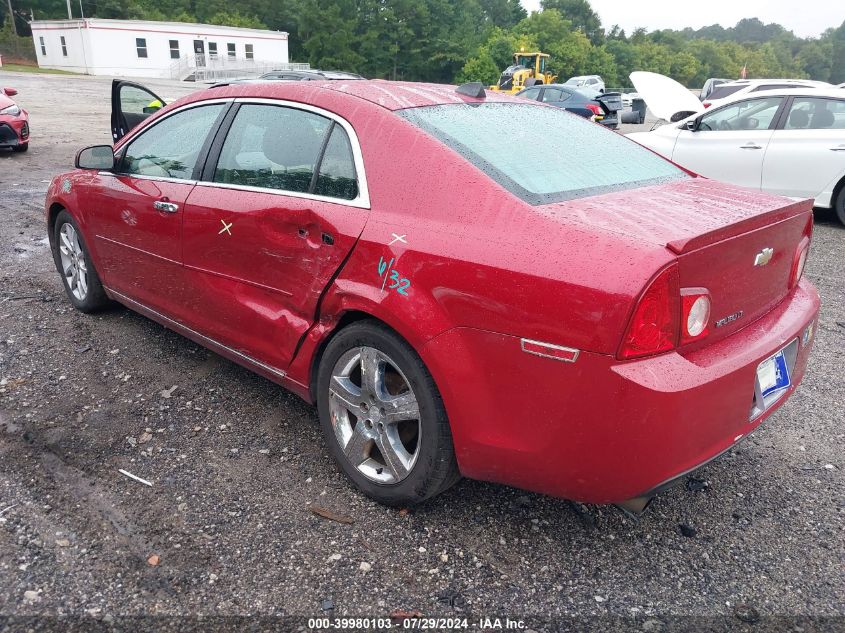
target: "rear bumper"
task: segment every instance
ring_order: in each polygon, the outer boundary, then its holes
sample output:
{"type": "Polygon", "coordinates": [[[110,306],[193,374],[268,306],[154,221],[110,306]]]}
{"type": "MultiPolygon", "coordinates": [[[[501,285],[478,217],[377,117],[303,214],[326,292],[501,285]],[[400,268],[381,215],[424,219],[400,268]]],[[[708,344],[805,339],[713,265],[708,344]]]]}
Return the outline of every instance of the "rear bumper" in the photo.
{"type": "MultiPolygon", "coordinates": [[[[465,476],[503,483],[538,492],[591,503],[615,503],[649,495],[668,482],[718,456],[762,424],[791,394],[803,378],[814,335],[803,341],[808,326],[815,323],[819,307],[819,297],[810,282],[802,281],[783,302],[762,318],[725,339],[689,354],[669,353],[647,359],[623,362],[605,355],[582,352],[572,364],[522,353],[519,338],[467,328],[456,328],[430,341],[423,354],[441,390],[450,418],[459,466],[465,476]],[[790,389],[756,418],[750,419],[754,400],[756,369],[760,362],[797,339],[790,389]]],[[[549,342],[566,345],[565,340],[549,342]]]]}

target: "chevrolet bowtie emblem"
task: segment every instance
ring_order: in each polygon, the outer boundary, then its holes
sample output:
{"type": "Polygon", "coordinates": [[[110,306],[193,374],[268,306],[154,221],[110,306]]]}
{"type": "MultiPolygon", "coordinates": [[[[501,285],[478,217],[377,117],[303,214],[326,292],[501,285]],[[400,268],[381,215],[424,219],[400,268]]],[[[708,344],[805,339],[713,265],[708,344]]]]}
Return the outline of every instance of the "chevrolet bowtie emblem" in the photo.
{"type": "Polygon", "coordinates": [[[773,248],[765,248],[755,255],[754,266],[763,266],[769,263],[772,257],[774,252],[773,248]]]}

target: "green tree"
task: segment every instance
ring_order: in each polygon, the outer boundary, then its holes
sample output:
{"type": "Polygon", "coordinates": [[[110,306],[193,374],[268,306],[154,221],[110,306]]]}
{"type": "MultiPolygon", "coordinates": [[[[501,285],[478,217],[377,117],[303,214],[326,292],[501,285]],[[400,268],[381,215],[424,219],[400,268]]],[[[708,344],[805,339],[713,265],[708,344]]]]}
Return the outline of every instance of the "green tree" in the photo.
{"type": "Polygon", "coordinates": [[[542,0],[541,5],[544,11],[549,10],[557,10],[563,18],[569,21],[575,29],[581,31],[595,46],[604,42],[604,32],[599,18],[590,5],[588,0],[542,0]]]}

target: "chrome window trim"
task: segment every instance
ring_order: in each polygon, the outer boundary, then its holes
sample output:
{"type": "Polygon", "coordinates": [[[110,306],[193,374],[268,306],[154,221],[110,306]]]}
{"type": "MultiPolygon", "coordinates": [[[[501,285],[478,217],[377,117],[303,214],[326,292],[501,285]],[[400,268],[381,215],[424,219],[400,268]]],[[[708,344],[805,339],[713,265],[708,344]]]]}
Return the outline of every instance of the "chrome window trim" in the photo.
{"type": "Polygon", "coordinates": [[[124,173],[119,173],[104,171],[100,171],[97,175],[104,176],[108,176],[118,178],[120,177],[165,182],[184,184],[194,186],[200,183],[195,180],[173,178],[124,173]]]}
{"type": "MultiPolygon", "coordinates": [[[[369,210],[371,205],[362,151],[357,135],[352,125],[341,116],[319,107],[282,99],[240,97],[236,98],[218,98],[199,101],[181,106],[161,117],[154,125],[176,114],[192,108],[221,103],[253,104],[286,107],[307,111],[327,118],[341,125],[346,132],[351,145],[358,186],[358,196],[350,200],[301,192],[295,192],[269,188],[221,183],[210,181],[151,176],[120,172],[100,171],[98,175],[116,177],[126,177],[165,182],[180,183],[198,186],[272,194],[354,207],[369,210]]],[[[141,135],[148,128],[145,126],[133,135],[128,135],[116,154],[123,151],[141,135]]]]}
{"type": "Polygon", "coordinates": [[[342,126],[347,134],[351,146],[358,185],[358,195],[353,199],[349,200],[341,198],[267,188],[202,181],[198,182],[198,186],[210,186],[238,190],[261,192],[344,205],[366,209],[370,209],[371,205],[362,151],[358,137],[352,125],[341,116],[317,106],[281,99],[242,97],[234,98],[234,103],[265,105],[291,108],[310,112],[329,119],[342,126]]]}

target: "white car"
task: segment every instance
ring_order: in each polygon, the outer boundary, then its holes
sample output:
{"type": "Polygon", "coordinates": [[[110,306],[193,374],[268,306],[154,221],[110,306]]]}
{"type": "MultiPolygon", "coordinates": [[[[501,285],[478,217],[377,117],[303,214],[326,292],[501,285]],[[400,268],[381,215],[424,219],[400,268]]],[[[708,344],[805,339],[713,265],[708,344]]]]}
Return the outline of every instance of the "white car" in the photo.
{"type": "Polygon", "coordinates": [[[631,133],[628,137],[686,168],[703,176],[783,196],[814,199],[817,207],[834,208],[840,220],[845,224],[845,96],[840,89],[783,89],[748,93],[728,99],[706,109],[691,92],[670,78],[652,73],[632,73],[631,78],[654,115],[671,122],[649,132],[631,133]]]}
{"type": "Polygon", "coordinates": [[[796,88],[812,88],[829,89],[835,86],[826,82],[810,80],[778,79],[750,79],[729,81],[715,86],[703,100],[704,106],[709,107],[729,97],[735,98],[749,93],[763,91],[796,88]]]}
{"type": "Polygon", "coordinates": [[[602,78],[598,75],[590,75],[588,76],[578,76],[572,77],[565,82],[565,85],[576,87],[585,87],[593,89],[600,92],[605,92],[605,84],[602,78]]]}

